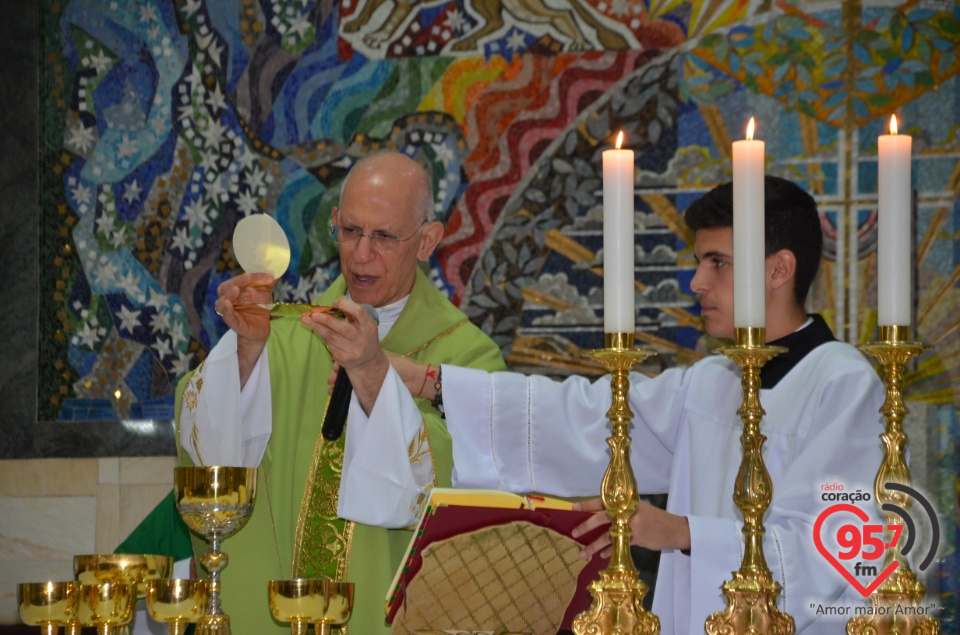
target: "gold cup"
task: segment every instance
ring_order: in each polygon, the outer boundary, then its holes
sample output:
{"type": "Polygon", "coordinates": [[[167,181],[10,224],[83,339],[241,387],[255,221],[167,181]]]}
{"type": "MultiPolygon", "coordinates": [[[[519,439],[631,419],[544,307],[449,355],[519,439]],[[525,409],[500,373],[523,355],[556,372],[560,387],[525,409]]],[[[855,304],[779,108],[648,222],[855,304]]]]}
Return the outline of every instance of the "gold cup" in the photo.
{"type": "Polygon", "coordinates": [[[81,584],[89,585],[109,582],[136,584],[138,596],[145,596],[145,582],[149,580],[167,578],[171,575],[173,564],[173,557],[153,554],[91,554],[74,556],[74,574],[81,584]]]}
{"type": "MultiPolygon", "coordinates": [[[[173,564],[173,557],[154,554],[122,554],[107,553],[103,554],[74,555],[74,571],[76,579],[82,584],[89,585],[108,583],[124,583],[136,585],[137,598],[145,596],[145,584],[147,580],[167,578],[171,575],[173,564]]],[[[118,635],[127,635],[130,631],[128,626],[122,626],[117,629],[118,635]]]]}
{"type": "Polygon", "coordinates": [[[128,583],[99,583],[101,584],[80,585],[78,614],[80,624],[84,626],[92,626],[96,628],[98,635],[113,635],[119,627],[128,626],[132,622],[137,598],[136,593],[136,585],[128,583]]]}
{"type": "Polygon", "coordinates": [[[209,550],[199,558],[209,575],[209,599],[206,610],[197,623],[196,635],[231,635],[230,620],[221,607],[219,596],[221,571],[228,564],[228,556],[219,549],[222,539],[240,530],[246,523],[252,513],[255,500],[257,481],[257,468],[211,466],[190,466],[174,468],[174,489],[177,508],[186,525],[209,543],[209,550]]]}
{"type": "Polygon", "coordinates": [[[346,624],[352,615],[354,592],[354,584],[326,579],[302,579],[268,581],[268,596],[271,613],[277,620],[291,623],[291,635],[306,635],[309,624],[314,624],[316,635],[329,635],[334,627],[340,627],[346,624]]]}
{"type": "Polygon", "coordinates": [[[43,635],[56,635],[60,624],[69,624],[76,619],[78,607],[78,584],[72,582],[56,582],[24,583],[18,584],[18,609],[21,620],[27,625],[40,626],[43,635]]]}
{"type": "Polygon", "coordinates": [[[146,604],[147,612],[154,621],[167,623],[169,635],[182,635],[188,623],[194,623],[200,618],[206,608],[209,592],[208,584],[202,580],[178,579],[160,579],[146,582],[146,604]]]}

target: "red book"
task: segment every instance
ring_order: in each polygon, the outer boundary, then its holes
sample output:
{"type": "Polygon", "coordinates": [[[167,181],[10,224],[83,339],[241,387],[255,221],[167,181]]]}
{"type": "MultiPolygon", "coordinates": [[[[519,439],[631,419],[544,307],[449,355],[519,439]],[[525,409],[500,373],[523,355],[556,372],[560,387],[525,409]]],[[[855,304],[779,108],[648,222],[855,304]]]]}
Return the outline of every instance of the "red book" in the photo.
{"type": "MultiPolygon", "coordinates": [[[[596,557],[586,564],[576,555],[582,545],[588,544],[610,528],[606,524],[574,540],[571,531],[591,516],[592,512],[574,511],[569,501],[541,496],[521,496],[502,491],[435,488],[387,597],[387,623],[415,623],[417,628],[448,629],[517,629],[516,624],[543,614],[544,623],[553,624],[562,609],[562,619],[557,627],[567,629],[578,614],[590,607],[592,599],[588,588],[608,562],[596,557]]],[[[394,624],[394,633],[409,631],[394,624]]]]}

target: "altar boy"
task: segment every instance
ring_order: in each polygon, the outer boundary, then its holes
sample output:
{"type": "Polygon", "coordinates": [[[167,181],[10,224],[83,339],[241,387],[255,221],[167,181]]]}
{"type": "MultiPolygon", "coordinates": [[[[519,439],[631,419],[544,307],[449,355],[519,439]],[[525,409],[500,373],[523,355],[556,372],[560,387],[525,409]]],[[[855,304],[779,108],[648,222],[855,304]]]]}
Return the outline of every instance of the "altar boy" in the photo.
{"type": "MultiPolygon", "coordinates": [[[[773,485],[773,500],[765,516],[764,552],[774,579],[782,585],[778,608],[794,617],[798,633],[842,632],[842,623],[826,625],[810,606],[862,603],[863,599],[816,549],[812,527],[827,505],[820,496],[820,483],[837,482],[852,490],[870,491],[882,458],[880,409],[885,394],[876,372],[854,347],[836,340],[822,317],[805,312],[806,297],[821,259],[822,237],[817,207],[812,197],[790,181],[771,176],[765,177],[765,278],[767,343],[789,349],[766,364],[761,374],[763,454],[773,485]]],[[[664,633],[702,633],[707,616],[726,607],[720,587],[740,565],[743,550],[742,517],[732,498],[741,459],[741,422],[737,412],[743,400],[738,367],[723,355],[710,355],[688,368],[673,368],[652,379],[637,373],[630,374],[629,406],[634,414],[630,457],[641,494],[668,493],[666,511],[641,502],[631,521],[633,543],[662,552],[653,606],[664,633]]],[[[455,486],[541,492],[563,496],[596,495],[609,460],[605,439],[611,434],[606,415],[611,403],[609,376],[593,383],[580,376],[559,383],[543,377],[504,372],[491,373],[443,365],[439,374],[411,360],[391,357],[392,368],[369,385],[403,381],[412,393],[431,399],[444,411],[453,443],[455,486]]],[[[705,332],[717,338],[734,337],[732,183],[713,189],[687,209],[684,220],[695,233],[694,255],[698,265],[690,287],[699,297],[705,332]]],[[[583,551],[587,558],[608,547],[609,537],[583,551]]],[[[606,520],[604,514],[580,527],[582,532],[606,520]]],[[[864,503],[864,511],[876,518],[875,502],[864,503]]],[[[389,411],[391,404],[378,402],[374,408],[389,411]]],[[[346,329],[338,336],[349,338],[357,334],[346,329]]]]}

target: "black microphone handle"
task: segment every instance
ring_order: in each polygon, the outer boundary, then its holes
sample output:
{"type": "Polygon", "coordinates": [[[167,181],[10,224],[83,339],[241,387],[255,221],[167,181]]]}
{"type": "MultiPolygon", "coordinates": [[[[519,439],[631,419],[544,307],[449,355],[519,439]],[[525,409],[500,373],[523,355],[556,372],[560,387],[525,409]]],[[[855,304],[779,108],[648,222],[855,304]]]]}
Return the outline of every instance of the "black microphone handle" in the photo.
{"type": "MultiPolygon", "coordinates": [[[[345,369],[340,368],[337,375],[321,430],[322,438],[332,441],[336,440],[342,435],[346,421],[352,394],[352,384],[345,369]]],[[[379,315],[373,307],[367,304],[361,305],[375,323],[379,325],[379,315]]]]}
{"type": "Polygon", "coordinates": [[[352,385],[346,370],[341,368],[338,372],[321,431],[323,438],[333,441],[339,438],[343,431],[348,412],[352,394],[352,385]]]}

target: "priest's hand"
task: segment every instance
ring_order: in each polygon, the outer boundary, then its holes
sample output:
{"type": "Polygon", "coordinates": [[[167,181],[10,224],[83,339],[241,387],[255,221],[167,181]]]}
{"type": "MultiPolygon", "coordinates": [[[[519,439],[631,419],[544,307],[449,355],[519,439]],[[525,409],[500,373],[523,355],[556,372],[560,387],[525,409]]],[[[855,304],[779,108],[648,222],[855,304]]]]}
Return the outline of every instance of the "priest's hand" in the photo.
{"type": "Polygon", "coordinates": [[[377,324],[364,308],[345,297],[341,297],[331,305],[344,313],[343,320],[320,308],[301,315],[301,323],[313,330],[323,339],[335,362],[347,372],[359,403],[368,416],[373,408],[389,367],[386,355],[379,343],[377,324]]]}
{"type": "MultiPolygon", "coordinates": [[[[629,523],[631,530],[631,544],[657,551],[672,549],[682,550],[690,548],[690,538],[689,525],[686,517],[672,514],[641,500],[631,518],[629,523]]],[[[603,509],[600,498],[574,504],[575,510],[596,512],[593,516],[574,529],[572,533],[574,538],[584,534],[599,526],[611,524],[609,517],[603,509]]],[[[610,534],[606,532],[580,552],[581,558],[588,560],[599,551],[601,558],[609,558],[612,553],[610,534]]]]}
{"type": "Polygon", "coordinates": [[[220,284],[217,291],[218,297],[214,304],[215,310],[222,318],[228,327],[237,333],[237,351],[240,368],[240,382],[243,387],[262,352],[270,332],[270,312],[256,304],[272,302],[272,290],[275,280],[272,275],[265,273],[244,273],[220,284]]]}

